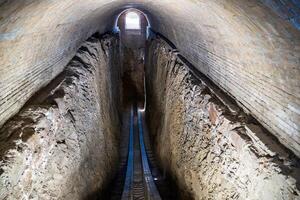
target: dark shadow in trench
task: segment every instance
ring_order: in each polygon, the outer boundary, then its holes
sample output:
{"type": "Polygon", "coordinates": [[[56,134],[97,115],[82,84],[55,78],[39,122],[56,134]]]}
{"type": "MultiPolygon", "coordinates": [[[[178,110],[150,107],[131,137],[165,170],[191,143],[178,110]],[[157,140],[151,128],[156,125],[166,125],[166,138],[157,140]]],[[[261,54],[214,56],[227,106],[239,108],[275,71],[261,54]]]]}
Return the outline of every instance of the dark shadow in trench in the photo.
{"type": "MultiPolygon", "coordinates": [[[[150,26],[150,25],[145,15],[140,11],[133,9],[128,9],[119,16],[117,23],[119,31],[120,43],[121,66],[122,74],[123,110],[125,113],[132,104],[143,110],[146,98],[146,93],[144,84],[145,80],[145,65],[144,61],[147,37],[147,30],[150,26]],[[140,29],[131,29],[126,26],[126,14],[130,12],[136,12],[140,18],[140,29]]],[[[155,152],[151,140],[146,127],[145,129],[145,143],[148,160],[154,181],[162,199],[168,199],[173,200],[180,199],[181,193],[176,183],[168,173],[168,172],[160,167],[158,162],[155,158],[155,152]]],[[[126,153],[126,159],[122,158],[122,151],[128,151],[124,149],[124,145],[120,144],[120,163],[119,170],[109,185],[97,194],[98,199],[121,199],[126,173],[126,165],[123,163],[127,163],[128,156],[126,153]]],[[[121,140],[127,140],[129,137],[121,133],[121,140]]],[[[122,125],[126,127],[127,119],[123,117],[122,125]]],[[[85,199],[95,198],[95,196],[90,196],[85,199]]],[[[120,141],[120,143],[124,143],[124,141],[120,141]]],[[[126,144],[128,148],[128,143],[126,143],[126,144]]]]}

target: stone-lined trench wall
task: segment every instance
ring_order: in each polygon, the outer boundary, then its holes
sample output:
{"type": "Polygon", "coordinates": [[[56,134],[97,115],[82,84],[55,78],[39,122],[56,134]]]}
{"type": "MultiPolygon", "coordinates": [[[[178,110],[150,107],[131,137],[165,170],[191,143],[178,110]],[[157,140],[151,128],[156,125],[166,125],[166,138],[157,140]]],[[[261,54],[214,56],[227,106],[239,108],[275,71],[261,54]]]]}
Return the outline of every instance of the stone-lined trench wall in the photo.
{"type": "MultiPolygon", "coordinates": [[[[60,73],[63,68],[79,47],[89,36],[97,31],[101,33],[112,29],[116,19],[120,12],[129,7],[140,9],[148,16],[152,28],[172,41],[180,51],[194,66],[235,99],[245,111],[250,112],[258,120],[284,144],[300,157],[300,111],[300,87],[299,83],[300,71],[299,65],[300,45],[300,31],[261,2],[272,2],[264,0],[171,0],[63,0],[40,1],[36,0],[25,1],[15,0],[0,0],[0,126],[8,119],[15,114],[34,93],[60,73]]],[[[287,0],[283,2],[291,2],[295,0],[287,0]]]]}
{"type": "Polygon", "coordinates": [[[10,200],[25,199],[90,199],[99,193],[112,177],[118,161],[118,136],[120,129],[118,107],[120,103],[120,84],[118,38],[114,36],[102,36],[95,35],[87,40],[81,47],[75,56],[60,75],[33,97],[21,111],[4,125],[0,131],[0,199],[10,200]]]}
{"type": "Polygon", "coordinates": [[[197,80],[187,66],[178,56],[178,52],[171,48],[164,40],[155,37],[150,40],[146,60],[147,106],[147,117],[155,149],[162,167],[166,169],[183,190],[183,199],[191,196],[195,199],[259,199],[263,200],[298,199],[300,194],[297,178],[299,174],[299,160],[274,137],[255,120],[241,111],[231,99],[223,93],[217,92],[218,88],[206,79],[203,75],[197,80]]]}

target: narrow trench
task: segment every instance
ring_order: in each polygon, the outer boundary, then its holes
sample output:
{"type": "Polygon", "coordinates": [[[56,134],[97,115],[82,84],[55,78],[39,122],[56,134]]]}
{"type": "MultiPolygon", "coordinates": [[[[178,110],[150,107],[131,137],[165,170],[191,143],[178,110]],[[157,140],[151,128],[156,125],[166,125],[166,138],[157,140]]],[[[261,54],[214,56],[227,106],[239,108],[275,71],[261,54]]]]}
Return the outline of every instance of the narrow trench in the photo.
{"type": "MultiPolygon", "coordinates": [[[[265,171],[257,182],[267,180],[268,174],[273,174],[278,184],[284,185],[285,176],[293,176],[300,168],[300,161],[250,115],[244,113],[235,102],[185,60],[168,40],[158,33],[150,32],[156,36],[147,39],[147,30],[150,25],[145,15],[140,11],[129,9],[120,14],[117,22],[118,32],[101,35],[97,33],[90,37],[83,45],[61,74],[34,95],[19,113],[5,124],[0,130],[0,141],[5,141],[0,148],[0,153],[4,164],[20,166],[7,156],[12,148],[20,158],[32,157],[32,163],[23,168],[33,165],[34,169],[25,170],[18,174],[31,177],[31,170],[39,181],[33,193],[45,188],[49,190],[49,196],[59,199],[54,189],[52,194],[49,188],[62,181],[61,192],[71,187],[74,194],[68,193],[68,199],[84,199],[125,200],[129,199],[178,200],[200,199],[204,194],[207,199],[215,199],[215,194],[222,199],[238,199],[240,194],[229,183],[236,181],[239,188],[244,188],[253,180],[248,176],[243,176],[245,171],[254,174],[254,163],[258,166],[263,162],[265,171]],[[130,22],[126,23],[127,16],[131,17],[130,22]],[[138,24],[133,24],[138,16],[138,24]],[[21,138],[21,142],[14,142],[21,138]]],[[[289,191],[298,198],[299,177],[296,177],[295,186],[289,191]]],[[[15,174],[0,169],[0,175],[4,174],[8,183],[15,174]]],[[[17,199],[24,194],[10,194],[17,199]]]]}
{"type": "Polygon", "coordinates": [[[100,199],[110,199],[114,200],[123,199],[158,199],[174,200],[179,199],[179,189],[172,179],[165,170],[160,168],[156,160],[153,148],[150,141],[147,125],[145,118],[147,110],[145,109],[147,96],[146,94],[145,79],[146,79],[144,70],[145,66],[144,60],[146,45],[147,24],[145,16],[139,12],[129,10],[121,15],[118,22],[121,45],[121,49],[123,72],[122,82],[123,92],[122,127],[119,152],[120,158],[120,162],[117,174],[110,184],[102,193],[100,199]],[[126,23],[126,17],[131,15],[138,15],[139,21],[137,26],[133,23],[126,23]]]}
{"type": "Polygon", "coordinates": [[[144,102],[136,96],[136,88],[129,84],[124,84],[124,88],[123,91],[125,95],[124,100],[126,103],[123,108],[122,117],[122,132],[119,151],[120,159],[120,163],[117,174],[102,196],[101,199],[166,199],[178,199],[178,195],[177,192],[179,191],[177,187],[168,175],[161,170],[155,158],[154,152],[151,145],[145,118],[144,102]],[[154,194],[149,194],[145,193],[150,190],[154,194]],[[152,198],[145,198],[148,194],[152,198]]]}
{"type": "MultiPolygon", "coordinates": [[[[63,119],[71,122],[72,127],[68,127],[68,122],[62,121],[62,135],[58,135],[54,142],[54,150],[48,149],[54,156],[56,151],[65,153],[70,141],[66,134],[72,130],[74,134],[83,134],[87,133],[89,137],[93,138],[97,131],[93,133],[88,130],[78,130],[76,123],[88,116],[88,112],[93,112],[93,100],[98,101],[101,96],[93,96],[99,92],[92,89],[98,89],[108,92],[100,95],[113,98],[121,94],[120,100],[114,100],[118,108],[112,108],[113,101],[106,98],[100,102],[105,115],[104,124],[100,125],[96,122],[97,118],[92,118],[93,122],[92,129],[103,128],[98,126],[104,126],[108,129],[118,130],[116,119],[111,121],[109,114],[115,110],[119,110],[120,123],[120,132],[114,132],[117,136],[115,141],[114,137],[99,139],[92,144],[104,149],[107,157],[102,159],[110,162],[103,166],[105,173],[111,175],[106,177],[98,174],[95,178],[101,185],[100,192],[98,186],[86,193],[82,199],[110,199],[114,200],[123,199],[161,199],[172,200],[181,199],[180,189],[165,169],[161,168],[156,158],[155,152],[148,128],[145,105],[147,100],[145,85],[145,60],[146,38],[148,23],[143,13],[138,13],[141,21],[139,29],[126,29],[125,19],[127,12],[119,17],[120,31],[117,35],[118,39],[114,41],[113,33],[101,35],[96,33],[87,40],[63,71],[58,76],[29,99],[20,113],[3,126],[0,132],[4,133],[2,137],[8,137],[12,142],[6,142],[6,146],[0,147],[0,155],[4,156],[14,145],[14,140],[17,135],[11,136],[11,132],[22,132],[22,139],[25,143],[35,132],[36,123],[54,111],[50,119],[58,122],[63,119]],[[112,159],[114,153],[110,143],[116,143],[117,150],[119,155],[117,160],[112,159]],[[118,58],[110,57],[108,61],[104,59],[111,53],[121,56],[118,58]],[[97,46],[100,41],[103,55],[95,55],[100,52],[97,46]],[[27,126],[32,127],[30,134],[24,134],[27,126]],[[95,67],[101,65],[97,56],[101,57],[100,62],[107,62],[105,66],[95,67]],[[16,126],[19,122],[23,123],[24,129],[16,126]],[[56,119],[56,110],[63,115],[56,119]],[[40,114],[37,120],[32,118],[38,113],[40,114]],[[77,108],[83,109],[80,117],[77,108]],[[71,105],[64,105],[67,98],[71,105]],[[117,70],[122,71],[119,80],[117,70]],[[110,65],[118,69],[109,69],[110,65]],[[110,85],[109,80],[117,85],[110,85]],[[73,94],[70,90],[78,91],[73,94]],[[116,89],[119,85],[122,89],[116,89]],[[115,48],[120,45],[120,49],[115,48]],[[111,44],[113,48],[109,49],[111,44]],[[107,124],[112,122],[116,124],[107,124]]],[[[42,140],[46,137],[39,133],[42,140]]],[[[22,152],[22,148],[17,147],[18,151],[22,152]]],[[[82,151],[79,145],[78,154],[82,151]]],[[[46,128],[41,128],[42,133],[46,128]]],[[[36,149],[35,154],[40,152],[36,149]]],[[[86,160],[88,166],[90,161],[86,160]]],[[[86,169],[88,174],[90,169],[86,169]]]]}

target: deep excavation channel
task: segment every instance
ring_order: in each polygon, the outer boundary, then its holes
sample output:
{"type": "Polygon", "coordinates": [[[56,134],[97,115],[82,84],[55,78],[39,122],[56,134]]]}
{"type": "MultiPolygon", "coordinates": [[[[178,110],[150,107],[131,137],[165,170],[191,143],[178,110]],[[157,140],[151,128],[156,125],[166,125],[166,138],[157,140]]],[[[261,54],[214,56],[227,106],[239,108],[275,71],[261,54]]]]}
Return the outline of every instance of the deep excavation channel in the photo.
{"type": "MultiPolygon", "coordinates": [[[[117,179],[111,189],[110,195],[110,199],[161,199],[160,195],[158,191],[154,182],[148,161],[148,159],[144,139],[144,132],[143,127],[144,122],[143,115],[141,111],[133,101],[133,105],[131,105],[129,112],[129,118],[123,119],[128,121],[123,127],[123,132],[129,136],[123,138],[129,141],[123,140],[122,147],[127,146],[127,150],[127,154],[123,154],[122,162],[118,175],[117,179]],[[124,161],[127,160],[125,165],[124,161]],[[123,179],[120,177],[124,176],[123,179]]],[[[126,151],[124,147],[123,151],[126,151]]],[[[127,115],[124,113],[125,117],[127,115]]],[[[147,152],[150,153],[150,150],[147,152]]]]}
{"type": "Polygon", "coordinates": [[[150,169],[144,142],[143,119],[143,117],[140,110],[135,105],[131,107],[130,122],[128,156],[126,176],[122,195],[122,199],[161,199],[153,179],[150,169]]]}
{"type": "MultiPolygon", "coordinates": [[[[1,130],[1,141],[7,141],[0,147],[1,157],[15,147],[17,154],[12,157],[6,157],[1,166],[14,165],[18,158],[23,158],[27,153],[33,156],[24,167],[28,166],[34,170],[34,175],[28,169],[21,173],[26,177],[31,176],[44,177],[50,180],[31,184],[39,184],[41,189],[34,192],[39,193],[42,188],[57,187],[55,181],[64,182],[65,187],[60,188],[60,194],[49,190],[45,190],[45,197],[49,195],[53,198],[61,196],[67,199],[71,196],[75,199],[169,199],[176,199],[176,192],[172,192],[172,188],[177,190],[174,184],[170,184],[170,180],[161,174],[151,147],[147,128],[144,116],[144,103],[136,96],[144,94],[138,94],[136,87],[130,78],[123,78],[123,84],[118,69],[120,61],[117,59],[119,54],[118,50],[119,43],[118,36],[114,34],[99,35],[95,34],[85,42],[61,74],[29,100],[20,113],[6,123],[1,130]],[[71,195],[64,192],[70,189],[75,190],[71,195]],[[120,96],[123,92],[124,103],[122,107],[120,96]],[[20,135],[15,135],[14,132],[20,132],[20,135]],[[34,134],[38,134],[35,138],[31,138],[34,134]],[[50,156],[46,159],[43,154],[50,156]],[[16,142],[20,136],[20,142],[16,142]]],[[[16,176],[15,171],[22,170],[23,166],[12,171],[1,171],[1,176],[8,181],[10,176],[16,176]]],[[[20,199],[24,194],[21,191],[7,194],[6,198],[20,199]]]]}
{"type": "Polygon", "coordinates": [[[166,178],[161,174],[156,163],[152,150],[147,129],[145,125],[144,115],[144,111],[142,108],[138,108],[136,102],[132,102],[131,106],[126,107],[123,113],[122,140],[120,146],[120,151],[121,159],[119,170],[116,177],[108,188],[104,197],[108,199],[161,199],[177,199],[175,193],[169,189],[177,189],[168,183],[166,178]]]}
{"type": "Polygon", "coordinates": [[[166,37],[149,28],[146,35],[148,24],[145,16],[139,11],[135,10],[141,18],[141,30],[133,29],[126,30],[124,22],[127,11],[120,15],[118,23],[119,31],[103,34],[95,33],[84,42],[70,61],[52,81],[33,95],[20,111],[3,125],[0,130],[0,200],[31,199],[45,199],[88,200],[92,199],[115,200],[149,200],[234,199],[239,200],[276,199],[296,200],[300,197],[299,186],[300,162],[298,157],[282,143],[249,113],[245,112],[240,103],[230,96],[192,65],[166,37]]]}

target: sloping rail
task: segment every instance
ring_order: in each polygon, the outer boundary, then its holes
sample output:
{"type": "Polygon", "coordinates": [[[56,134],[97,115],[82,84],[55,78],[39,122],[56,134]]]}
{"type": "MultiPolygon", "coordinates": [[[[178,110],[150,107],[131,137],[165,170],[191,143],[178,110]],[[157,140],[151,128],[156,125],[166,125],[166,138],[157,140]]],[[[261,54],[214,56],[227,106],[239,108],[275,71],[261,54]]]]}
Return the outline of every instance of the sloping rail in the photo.
{"type": "Polygon", "coordinates": [[[139,109],[138,111],[136,106],[132,106],[131,110],[130,119],[130,132],[128,150],[128,154],[126,175],[124,185],[122,196],[122,200],[136,199],[157,200],[161,200],[160,195],[154,181],[149,164],[146,150],[144,140],[144,135],[142,119],[143,115],[139,109]],[[138,174],[133,170],[141,170],[138,174]],[[135,188],[142,188],[143,191],[138,190],[135,188]],[[134,177],[140,175],[138,176],[142,175],[142,177],[134,177]],[[142,167],[135,167],[140,166],[142,167]],[[142,181],[135,181],[140,180],[142,181]]]}

